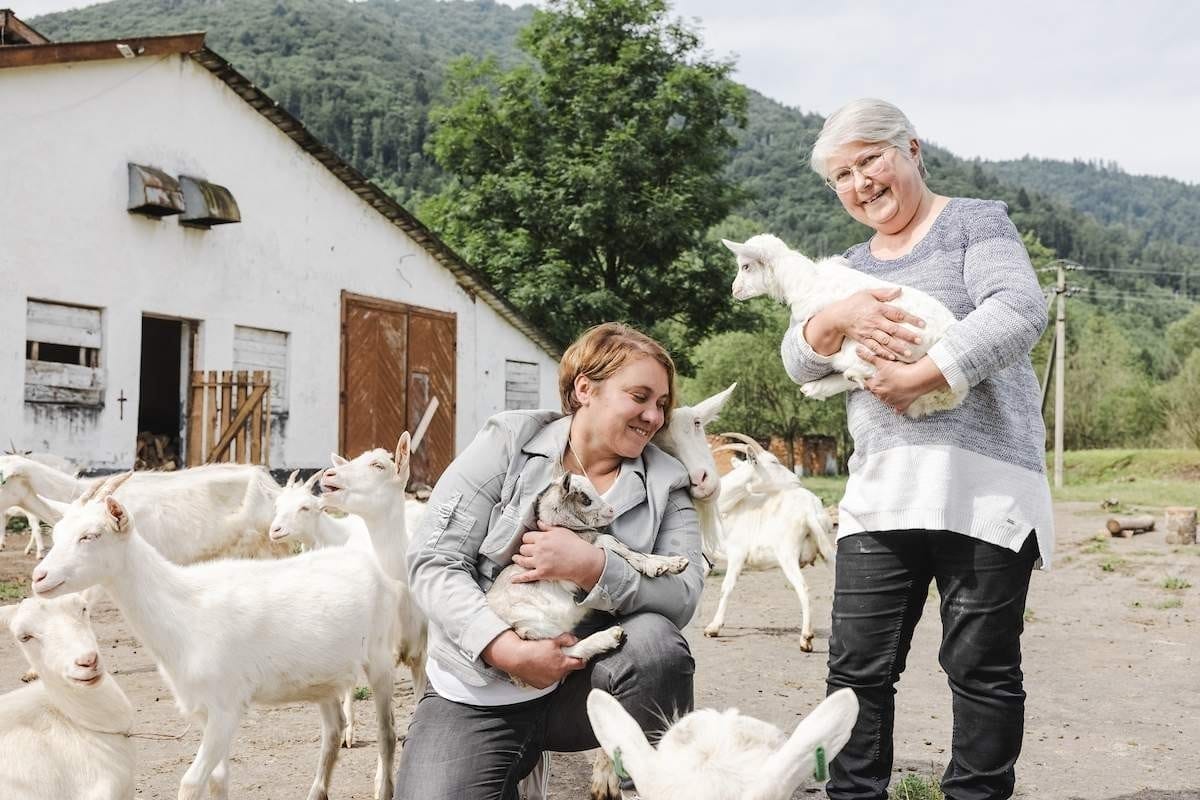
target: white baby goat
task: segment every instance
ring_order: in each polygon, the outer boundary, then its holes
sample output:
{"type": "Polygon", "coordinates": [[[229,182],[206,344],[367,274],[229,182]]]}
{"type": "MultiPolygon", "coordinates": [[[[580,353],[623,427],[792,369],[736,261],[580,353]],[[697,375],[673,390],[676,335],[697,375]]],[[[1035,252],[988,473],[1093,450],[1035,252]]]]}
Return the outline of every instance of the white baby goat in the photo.
{"type": "Polygon", "coordinates": [[[40,682],[0,696],[0,797],[10,800],[61,800],[65,798],[86,798],[90,800],[133,800],[135,749],[129,737],[135,710],[115,680],[107,674],[99,658],[97,641],[90,625],[83,599],[75,593],[53,600],[29,598],[16,605],[0,607],[0,627],[9,629],[29,662],[42,675],[40,682]]]}
{"type": "Polygon", "coordinates": [[[858,715],[858,701],[852,689],[841,689],[829,696],[799,723],[790,737],[771,724],[740,714],[734,709],[723,712],[707,709],[694,711],[670,726],[655,749],[649,744],[641,728],[615,698],[594,688],[587,699],[588,713],[595,736],[621,773],[631,777],[642,800],[788,800],[799,786],[809,781],[825,781],[828,764],[847,742],[858,715]]]}
{"type": "Polygon", "coordinates": [[[722,479],[720,507],[724,535],[723,552],[710,555],[714,560],[722,554],[727,562],[717,612],[704,630],[705,636],[718,637],[723,624],[729,600],[743,569],[759,570],[780,567],[798,595],[802,616],[800,650],[812,652],[814,635],[809,592],[801,569],[821,558],[831,565],[835,559],[831,522],[819,498],[802,486],[798,478],[752,439],[738,434],[723,434],[728,437],[741,439],[746,444],[726,445],[722,448],[741,450],[747,457],[722,479]]]}
{"type": "MultiPolygon", "coordinates": [[[[828,305],[863,289],[895,288],[900,285],[858,271],[842,256],[829,257],[815,263],[770,234],[759,234],[742,243],[721,240],[737,256],[738,272],[731,290],[738,301],[765,295],[790,306],[793,324],[803,322],[828,305]]],[[[856,354],[858,343],[846,337],[840,350],[832,356],[833,374],[801,385],[801,391],[810,398],[824,400],[849,390],[864,388],[866,379],[874,375],[874,367],[856,354]]],[[[957,320],[949,309],[925,292],[909,287],[903,287],[900,296],[888,303],[924,320],[925,328],[907,327],[920,335],[920,344],[909,345],[914,360],[924,355],[957,320]]],[[[947,388],[924,395],[913,402],[905,413],[913,418],[957,407],[967,395],[947,388]]]]}
{"type": "Polygon", "coordinates": [[[196,800],[207,785],[213,797],[227,798],[229,749],[248,704],[317,703],[322,716],[321,755],[308,800],[325,800],[345,725],[339,701],[360,667],[365,671],[376,702],[379,750],[375,786],[376,800],[391,798],[395,742],[392,697],[397,595],[372,555],[353,548],[327,548],[280,560],[224,560],[181,567],[168,561],[137,533],[135,519],[111,494],[125,475],[100,488],[97,498],[81,497],[55,527],[56,545],[33,573],[33,590],[47,598],[99,584],[109,593],[139,640],[152,652],[182,714],[203,725],[203,738],[195,759],[180,781],[179,800],[196,800]]]}

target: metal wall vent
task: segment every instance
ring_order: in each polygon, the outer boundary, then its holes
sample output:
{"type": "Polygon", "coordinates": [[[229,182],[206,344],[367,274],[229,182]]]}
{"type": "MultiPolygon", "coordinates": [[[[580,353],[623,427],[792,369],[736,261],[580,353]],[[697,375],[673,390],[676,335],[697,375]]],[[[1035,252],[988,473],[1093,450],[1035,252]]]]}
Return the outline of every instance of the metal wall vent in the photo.
{"type": "Polygon", "coordinates": [[[179,182],[182,188],[186,209],[180,217],[179,221],[181,225],[200,228],[209,228],[215,225],[241,222],[240,211],[237,204],[229,190],[222,186],[197,178],[180,175],[179,182]]]}
{"type": "Polygon", "coordinates": [[[159,169],[128,162],[129,190],[128,211],[156,218],[183,213],[185,209],[185,197],[179,181],[159,169]]]}

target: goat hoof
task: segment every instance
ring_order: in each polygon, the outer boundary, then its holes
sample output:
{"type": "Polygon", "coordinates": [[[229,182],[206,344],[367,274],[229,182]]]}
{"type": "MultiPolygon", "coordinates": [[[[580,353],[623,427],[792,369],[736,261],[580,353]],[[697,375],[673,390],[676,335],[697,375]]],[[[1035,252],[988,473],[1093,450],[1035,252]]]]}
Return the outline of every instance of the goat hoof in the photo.
{"type": "Polygon", "coordinates": [[[714,627],[710,625],[704,629],[704,636],[710,638],[715,638],[719,637],[720,631],[720,627],[714,627]]]}
{"type": "Polygon", "coordinates": [[[38,680],[39,676],[36,670],[30,669],[21,676],[21,681],[24,683],[29,683],[38,680]]]}
{"type": "Polygon", "coordinates": [[[803,652],[813,652],[813,636],[807,636],[802,638],[800,645],[800,650],[803,652]]]}

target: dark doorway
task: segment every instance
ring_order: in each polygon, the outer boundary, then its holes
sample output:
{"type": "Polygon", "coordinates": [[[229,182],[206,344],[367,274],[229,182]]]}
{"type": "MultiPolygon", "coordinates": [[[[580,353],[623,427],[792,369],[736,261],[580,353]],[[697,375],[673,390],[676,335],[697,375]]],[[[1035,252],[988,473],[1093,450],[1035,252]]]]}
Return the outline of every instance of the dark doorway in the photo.
{"type": "Polygon", "coordinates": [[[181,391],[181,350],[183,325],[181,321],[144,316],[142,322],[138,417],[138,432],[136,468],[164,468],[171,469],[182,466],[180,432],[183,418],[181,391]]]}

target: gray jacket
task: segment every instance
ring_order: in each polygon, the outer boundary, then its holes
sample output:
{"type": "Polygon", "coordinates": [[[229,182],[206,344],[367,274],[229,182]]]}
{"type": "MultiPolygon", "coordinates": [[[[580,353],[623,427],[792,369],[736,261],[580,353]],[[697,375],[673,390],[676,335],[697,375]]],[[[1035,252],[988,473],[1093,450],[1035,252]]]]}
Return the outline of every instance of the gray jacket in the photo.
{"type": "MultiPolygon", "coordinates": [[[[571,418],[552,411],[511,411],[494,415],[465,450],[450,465],[433,490],[426,514],[412,537],[409,552],[410,589],[415,600],[430,619],[429,654],[469,685],[482,686],[508,677],[479,658],[483,649],[510,626],[487,606],[484,593],[519,549],[523,533],[535,527],[533,504],[537,495],[550,483],[567,443],[571,418]]],[[[609,497],[617,515],[609,531],[630,547],[641,552],[687,556],[690,566],[681,574],[647,578],[634,571],[625,560],[606,551],[606,563],[599,582],[579,604],[597,611],[620,615],[643,611],[658,612],[683,628],[696,611],[704,579],[698,521],[689,490],[689,476],[679,461],[649,443],[640,458],[626,460],[609,497]]]]}

